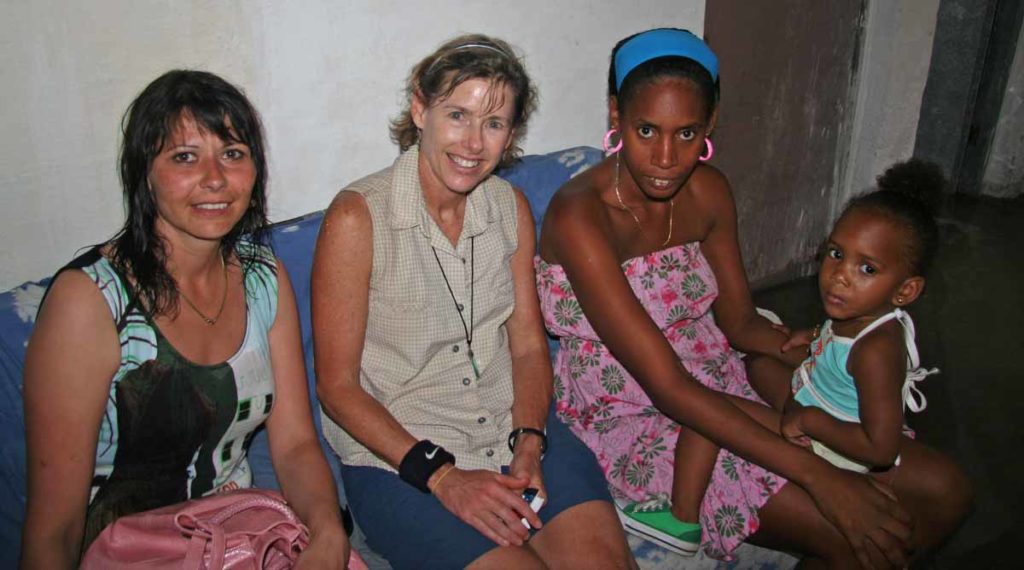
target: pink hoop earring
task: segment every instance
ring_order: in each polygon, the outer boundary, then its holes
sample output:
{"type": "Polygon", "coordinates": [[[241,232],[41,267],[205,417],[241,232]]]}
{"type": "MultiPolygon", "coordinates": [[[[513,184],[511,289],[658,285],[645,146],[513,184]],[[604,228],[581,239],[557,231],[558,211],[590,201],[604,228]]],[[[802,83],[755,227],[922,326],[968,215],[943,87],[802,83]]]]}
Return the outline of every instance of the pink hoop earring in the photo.
{"type": "Polygon", "coordinates": [[[711,159],[714,154],[714,147],[710,138],[705,138],[705,143],[707,147],[706,154],[699,155],[699,159],[701,162],[705,162],[711,159]]]}
{"type": "Polygon", "coordinates": [[[613,147],[611,147],[611,137],[618,131],[614,128],[608,130],[604,138],[603,143],[603,148],[606,154],[614,154],[620,151],[623,145],[623,142],[621,136],[617,144],[613,147]]]}

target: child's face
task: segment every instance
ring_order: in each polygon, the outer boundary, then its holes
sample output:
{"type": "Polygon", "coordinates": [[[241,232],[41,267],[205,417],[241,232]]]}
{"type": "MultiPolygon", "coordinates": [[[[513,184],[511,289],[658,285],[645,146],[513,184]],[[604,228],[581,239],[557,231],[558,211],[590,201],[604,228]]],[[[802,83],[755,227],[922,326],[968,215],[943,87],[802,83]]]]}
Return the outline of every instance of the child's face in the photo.
{"type": "Polygon", "coordinates": [[[916,297],[919,291],[917,285],[910,282],[922,279],[912,277],[902,251],[907,239],[906,231],[885,217],[869,210],[855,209],[846,213],[837,223],[828,240],[819,276],[819,290],[827,315],[835,321],[845,321],[859,319],[872,320],[900,305],[906,305],[916,297]]]}

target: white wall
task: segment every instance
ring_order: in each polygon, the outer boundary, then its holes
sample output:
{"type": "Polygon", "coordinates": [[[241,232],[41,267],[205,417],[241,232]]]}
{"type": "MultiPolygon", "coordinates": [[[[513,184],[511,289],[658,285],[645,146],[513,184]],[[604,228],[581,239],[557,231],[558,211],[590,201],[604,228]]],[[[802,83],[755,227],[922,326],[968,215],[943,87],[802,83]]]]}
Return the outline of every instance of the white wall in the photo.
{"type": "Polygon", "coordinates": [[[855,94],[856,103],[844,183],[832,204],[834,217],[849,198],[873,187],[876,177],[895,162],[910,158],[913,153],[923,94],[930,64],[938,10],[939,0],[916,0],[912,2],[897,0],[870,0],[868,6],[855,94]]]}
{"type": "Polygon", "coordinates": [[[631,3],[561,0],[400,2],[396,0],[274,1],[213,0],[72,2],[48,0],[3,0],[0,9],[0,290],[51,274],[82,246],[106,240],[120,227],[123,217],[116,167],[119,122],[124,109],[145,84],[169,68],[184,67],[210,70],[243,87],[263,116],[271,151],[271,218],[278,221],[324,207],[341,185],[390,164],[397,151],[388,139],[387,120],[399,111],[402,85],[411,66],[446,39],[458,33],[477,31],[505,38],[521,50],[541,93],[541,106],[531,123],[525,151],[543,152],[581,144],[599,146],[605,123],[604,97],[608,55],[617,39],[652,26],[676,26],[703,31],[704,0],[649,0],[631,3]]]}

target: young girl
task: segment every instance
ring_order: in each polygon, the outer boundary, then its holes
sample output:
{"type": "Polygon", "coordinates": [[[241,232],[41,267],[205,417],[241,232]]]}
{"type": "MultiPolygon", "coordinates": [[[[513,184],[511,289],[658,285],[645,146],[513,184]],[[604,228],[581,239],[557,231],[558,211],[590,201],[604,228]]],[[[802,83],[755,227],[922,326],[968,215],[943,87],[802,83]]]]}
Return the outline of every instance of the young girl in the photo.
{"type": "Polygon", "coordinates": [[[936,371],[920,369],[913,321],[903,308],[914,302],[924,289],[926,271],[934,256],[938,232],[931,207],[945,182],[935,164],[912,160],[892,167],[878,179],[878,190],[851,200],[836,224],[826,245],[819,276],[819,290],[828,320],[818,328],[796,332],[782,348],[809,345],[809,357],[793,372],[790,392],[783,403],[782,434],[795,443],[806,446],[838,467],[861,472],[898,465],[904,407],[919,413],[927,403],[915,384],[936,371]]]}
{"type": "MultiPolygon", "coordinates": [[[[782,345],[782,352],[807,345],[809,355],[794,371],[775,359],[755,358],[750,367],[751,383],[760,395],[783,413],[779,428],[783,436],[842,469],[858,472],[884,472],[884,479],[901,494],[904,482],[896,483],[894,465],[900,465],[900,451],[908,442],[904,437],[904,406],[918,413],[926,407],[926,400],[914,384],[939,371],[920,369],[913,322],[903,308],[914,302],[925,288],[925,274],[933,259],[938,241],[937,226],[932,212],[945,181],[937,165],[915,160],[894,165],[878,178],[878,190],[850,200],[827,241],[819,275],[819,291],[829,320],[813,329],[797,331],[782,345]]],[[[935,505],[931,520],[917,522],[924,530],[922,543],[935,543],[948,534],[963,515],[963,511],[935,505]]],[[[706,465],[706,448],[679,446],[677,465],[706,465]]],[[[921,451],[918,446],[906,476],[913,480],[929,467],[920,465],[921,451]]],[[[968,495],[967,487],[960,484],[949,487],[949,494],[959,497],[952,504],[963,506],[968,495]]],[[[693,467],[679,474],[698,482],[707,478],[693,467]]],[[[681,505],[692,504],[693,496],[673,497],[681,505]]]]}

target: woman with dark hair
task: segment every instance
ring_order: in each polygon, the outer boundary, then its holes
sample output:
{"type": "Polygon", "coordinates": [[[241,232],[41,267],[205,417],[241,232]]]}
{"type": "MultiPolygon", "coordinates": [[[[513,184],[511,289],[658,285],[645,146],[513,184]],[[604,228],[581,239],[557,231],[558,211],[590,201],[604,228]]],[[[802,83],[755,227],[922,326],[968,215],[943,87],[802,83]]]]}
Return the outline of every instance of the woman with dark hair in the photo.
{"type": "Polygon", "coordinates": [[[657,28],[625,38],[612,51],[608,85],[610,130],[604,142],[611,157],[567,183],[552,200],[543,223],[537,269],[542,308],[549,331],[562,338],[554,375],[559,414],[596,454],[620,504],[620,516],[627,528],[686,555],[702,547],[708,554],[725,559],[744,539],[804,554],[808,568],[905,565],[909,549],[933,546],[934,535],[919,532],[929,512],[926,502],[946,502],[949,512],[965,513],[969,500],[963,493],[944,493],[962,483],[963,476],[948,460],[933,453],[919,458],[935,474],[899,500],[886,484],[838,469],[778,436],[779,415],[760,400],[751,387],[737,351],[797,363],[807,354],[780,353],[787,336],[755,312],[740,255],[735,206],[727,179],[706,161],[714,154],[710,137],[718,115],[718,58],[703,41],[685,30],[657,28]],[[908,511],[920,521],[912,533],[908,511]]]}
{"type": "Polygon", "coordinates": [[[342,474],[350,506],[371,547],[397,568],[622,568],[634,565],[598,467],[589,451],[550,414],[551,372],[531,266],[536,233],[524,194],[492,174],[497,165],[512,161],[535,101],[534,89],[520,60],[506,42],[479,34],[451,39],[414,67],[408,83],[408,106],[393,124],[392,135],[403,152],[391,167],[353,183],[340,192],[327,211],[317,245],[312,276],[312,310],[319,397],[323,407],[325,436],[344,461],[342,474]]]}
{"type": "Polygon", "coordinates": [[[343,567],[348,558],[348,542],[340,521],[336,489],[314,431],[307,393],[295,303],[288,275],[267,244],[266,186],[267,168],[261,123],[254,108],[237,88],[208,72],[175,70],[162,75],[143,90],[125,113],[120,169],[127,212],[124,228],[111,240],[90,249],[58,272],[41,307],[26,358],[24,390],[28,452],[28,504],[23,536],[23,568],[71,568],[103,528],[122,516],[252,484],[246,453],[253,431],[266,422],[273,462],[286,499],[311,530],[311,543],[299,562],[316,568],[343,567]]]}

